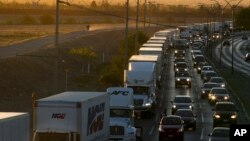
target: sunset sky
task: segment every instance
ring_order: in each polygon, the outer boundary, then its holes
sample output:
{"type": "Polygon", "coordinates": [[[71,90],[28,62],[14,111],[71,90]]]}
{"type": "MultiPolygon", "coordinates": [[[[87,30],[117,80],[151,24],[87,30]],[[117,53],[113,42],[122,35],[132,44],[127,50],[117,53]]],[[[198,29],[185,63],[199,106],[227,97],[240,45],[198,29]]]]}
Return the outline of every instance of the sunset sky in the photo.
{"type": "MultiPolygon", "coordinates": [[[[196,6],[200,3],[210,3],[208,4],[216,3],[210,0],[146,0],[148,1],[154,2],[162,4],[168,4],[185,5],[196,6]]],[[[20,2],[34,2],[39,1],[41,3],[45,3],[54,4],[56,0],[2,0],[0,1],[5,1],[9,2],[13,1],[20,2]]],[[[65,0],[76,4],[76,3],[87,4],[94,0],[65,0]]],[[[122,3],[126,1],[127,0],[107,0],[108,2],[113,3],[122,3]]],[[[250,1],[248,0],[244,0],[240,3],[243,5],[249,5],[250,3],[250,1]]],[[[224,5],[225,4],[225,0],[217,0],[219,3],[224,5]]],[[[131,5],[132,4],[135,4],[136,0],[130,0],[131,5]]],[[[100,3],[105,0],[95,0],[98,3],[100,3]]],[[[144,2],[145,0],[140,0],[140,2],[144,2]]],[[[236,3],[240,0],[234,0],[237,1],[233,3],[236,3]]],[[[232,0],[227,0],[230,1],[232,0]]]]}

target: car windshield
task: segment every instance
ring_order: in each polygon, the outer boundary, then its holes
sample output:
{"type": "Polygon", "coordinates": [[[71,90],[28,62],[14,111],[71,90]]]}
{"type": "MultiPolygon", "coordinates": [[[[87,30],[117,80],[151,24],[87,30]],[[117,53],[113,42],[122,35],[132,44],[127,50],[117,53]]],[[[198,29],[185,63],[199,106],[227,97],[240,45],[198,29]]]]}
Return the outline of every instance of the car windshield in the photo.
{"type": "Polygon", "coordinates": [[[193,113],[191,112],[193,111],[188,111],[182,110],[184,111],[179,110],[174,114],[182,117],[194,117],[193,113]]]}
{"type": "Polygon", "coordinates": [[[181,123],[181,122],[180,118],[172,117],[167,117],[162,119],[162,124],[165,125],[180,125],[181,123]]]}
{"type": "Polygon", "coordinates": [[[212,67],[203,67],[202,70],[213,70],[212,67]]]}
{"type": "Polygon", "coordinates": [[[177,62],[176,67],[180,67],[184,68],[188,66],[187,65],[186,63],[178,63],[177,62]]]}
{"type": "Polygon", "coordinates": [[[229,137],[229,130],[214,130],[212,134],[213,137],[229,137]]]}
{"type": "Polygon", "coordinates": [[[205,74],[207,75],[205,76],[216,76],[218,75],[214,72],[210,72],[205,74]]]}
{"type": "Polygon", "coordinates": [[[191,103],[192,101],[190,97],[175,97],[174,100],[175,103],[191,103]]]}
{"type": "Polygon", "coordinates": [[[211,93],[216,94],[228,94],[227,90],[225,89],[212,89],[211,93]]]}
{"type": "Polygon", "coordinates": [[[176,77],[189,77],[189,73],[178,73],[177,72],[176,77]]]}
{"type": "Polygon", "coordinates": [[[204,57],[202,56],[196,56],[194,60],[197,61],[201,62],[205,61],[204,57]]]}
{"type": "Polygon", "coordinates": [[[215,110],[218,111],[236,111],[236,109],[234,105],[232,104],[218,104],[215,106],[215,110]]]}
{"type": "Polygon", "coordinates": [[[219,85],[217,84],[204,84],[203,88],[208,88],[219,87],[219,85]]]}

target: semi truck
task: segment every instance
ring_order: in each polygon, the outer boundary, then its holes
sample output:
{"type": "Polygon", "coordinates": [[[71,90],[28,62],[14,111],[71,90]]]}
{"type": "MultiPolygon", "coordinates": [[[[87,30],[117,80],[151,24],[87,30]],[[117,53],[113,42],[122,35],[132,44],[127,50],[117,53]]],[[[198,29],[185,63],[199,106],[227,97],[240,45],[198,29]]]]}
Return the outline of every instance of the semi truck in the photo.
{"type": "Polygon", "coordinates": [[[117,87],[110,87],[106,90],[110,96],[110,140],[132,141],[136,141],[137,139],[141,139],[141,133],[139,136],[136,131],[141,129],[137,129],[134,125],[134,110],[133,93],[133,89],[131,88],[117,87]]]}
{"type": "Polygon", "coordinates": [[[135,113],[138,118],[141,118],[144,114],[150,116],[153,114],[154,105],[156,105],[156,93],[155,95],[156,89],[156,81],[154,69],[152,70],[147,70],[147,69],[143,71],[134,71],[124,70],[124,87],[128,88],[132,88],[134,93],[133,95],[134,103],[135,113]]]}
{"type": "Polygon", "coordinates": [[[159,88],[161,84],[162,73],[163,69],[163,65],[161,61],[157,55],[132,55],[129,60],[128,70],[135,70],[137,67],[140,71],[145,70],[146,70],[146,68],[138,66],[139,65],[145,66],[147,64],[152,65],[152,63],[153,63],[157,64],[155,65],[155,69],[157,81],[157,88],[159,88]]]}
{"type": "Polygon", "coordinates": [[[10,112],[0,112],[0,141],[30,141],[30,118],[28,113],[10,112]]]}
{"type": "Polygon", "coordinates": [[[110,106],[109,95],[105,92],[87,92],[71,91],[67,91],[55,95],[40,99],[35,101],[35,120],[34,141],[109,141],[109,110],[110,106]]]}

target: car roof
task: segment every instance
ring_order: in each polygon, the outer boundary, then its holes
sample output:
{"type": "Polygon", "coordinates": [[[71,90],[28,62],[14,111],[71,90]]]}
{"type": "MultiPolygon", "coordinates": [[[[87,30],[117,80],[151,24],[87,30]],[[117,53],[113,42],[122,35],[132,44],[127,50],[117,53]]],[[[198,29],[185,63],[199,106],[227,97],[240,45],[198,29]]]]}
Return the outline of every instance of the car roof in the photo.
{"type": "Polygon", "coordinates": [[[177,95],[174,97],[187,97],[192,98],[188,95],[177,95]]]}
{"type": "Polygon", "coordinates": [[[188,111],[193,112],[191,109],[177,109],[177,111],[188,111]]]}
{"type": "Polygon", "coordinates": [[[232,102],[228,101],[220,101],[215,103],[217,104],[215,105],[221,104],[225,104],[236,105],[232,102]]]}
{"type": "Polygon", "coordinates": [[[228,127],[214,127],[213,130],[230,130],[230,128],[228,127]]]}

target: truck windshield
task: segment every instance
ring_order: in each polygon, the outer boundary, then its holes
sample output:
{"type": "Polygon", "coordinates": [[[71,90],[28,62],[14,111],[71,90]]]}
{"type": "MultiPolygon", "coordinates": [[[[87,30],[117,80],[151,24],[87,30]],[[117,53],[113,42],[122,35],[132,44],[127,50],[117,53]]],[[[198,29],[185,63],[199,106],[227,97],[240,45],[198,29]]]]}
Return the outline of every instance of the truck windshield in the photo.
{"type": "Polygon", "coordinates": [[[149,95],[150,92],[149,87],[136,86],[132,86],[129,88],[132,88],[135,95],[149,95]]]}
{"type": "Polygon", "coordinates": [[[37,133],[35,138],[34,141],[69,141],[69,134],[67,133],[37,133]]]}
{"type": "Polygon", "coordinates": [[[110,112],[110,117],[116,117],[127,118],[131,118],[132,114],[132,110],[128,109],[111,109],[110,112]]]}

